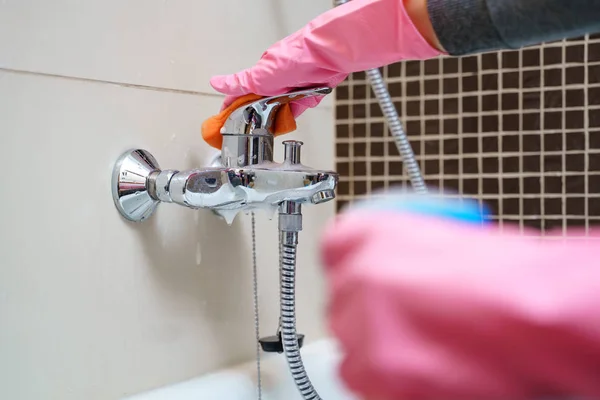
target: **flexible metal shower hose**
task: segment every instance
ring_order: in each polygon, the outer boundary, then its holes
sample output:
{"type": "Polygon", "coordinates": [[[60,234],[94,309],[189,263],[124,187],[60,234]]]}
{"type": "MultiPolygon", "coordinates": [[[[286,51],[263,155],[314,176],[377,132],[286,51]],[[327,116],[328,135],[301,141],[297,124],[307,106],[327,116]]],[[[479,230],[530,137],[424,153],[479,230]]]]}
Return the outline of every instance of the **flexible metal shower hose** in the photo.
{"type": "Polygon", "coordinates": [[[303,398],[309,400],[322,400],[313,386],[305,370],[301,356],[297,337],[296,326],[295,293],[295,282],[297,245],[292,243],[297,243],[298,232],[285,232],[281,235],[293,235],[293,239],[289,241],[285,240],[281,240],[281,254],[280,265],[281,269],[280,288],[280,292],[281,334],[285,356],[286,356],[289,368],[295,383],[303,398]]]}
{"type": "MultiPolygon", "coordinates": [[[[382,111],[386,119],[391,134],[394,140],[402,160],[413,190],[416,193],[423,194],[427,193],[427,188],[418,163],[416,160],[414,153],[407,136],[404,130],[398,114],[379,69],[372,69],[365,72],[369,81],[379,103],[382,111]]],[[[351,0],[336,0],[334,5],[338,6],[346,3],[351,0]]]]}

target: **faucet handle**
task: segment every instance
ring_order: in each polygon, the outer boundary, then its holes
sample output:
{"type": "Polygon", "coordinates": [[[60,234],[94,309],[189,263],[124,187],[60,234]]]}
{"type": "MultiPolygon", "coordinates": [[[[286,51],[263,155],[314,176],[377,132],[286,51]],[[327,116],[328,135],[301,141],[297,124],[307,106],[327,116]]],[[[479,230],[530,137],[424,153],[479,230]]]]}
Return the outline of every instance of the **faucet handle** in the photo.
{"type": "Polygon", "coordinates": [[[307,89],[291,92],[282,95],[265,98],[256,102],[258,103],[262,103],[261,106],[265,107],[269,105],[281,105],[305,98],[310,97],[315,97],[328,95],[332,92],[332,88],[326,87],[320,87],[322,88],[307,89]]]}
{"type": "Polygon", "coordinates": [[[324,96],[331,93],[332,89],[328,87],[322,87],[320,88],[308,89],[296,91],[281,95],[263,98],[234,110],[226,120],[221,132],[224,135],[238,135],[242,134],[259,135],[272,134],[272,128],[274,117],[280,106],[298,100],[309,97],[324,96]]]}

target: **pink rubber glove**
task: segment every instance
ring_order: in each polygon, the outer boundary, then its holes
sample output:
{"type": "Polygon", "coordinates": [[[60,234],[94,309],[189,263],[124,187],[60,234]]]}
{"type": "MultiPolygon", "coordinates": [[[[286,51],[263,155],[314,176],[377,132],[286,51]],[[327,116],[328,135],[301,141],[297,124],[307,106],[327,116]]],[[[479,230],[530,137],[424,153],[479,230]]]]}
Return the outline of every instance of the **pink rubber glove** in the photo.
{"type": "MultiPolygon", "coordinates": [[[[402,0],[354,0],[329,11],[316,18],[302,29],[275,44],[265,52],[259,62],[253,67],[232,75],[213,77],[210,82],[214,89],[227,95],[223,107],[228,106],[235,98],[251,93],[267,96],[273,96],[289,92],[296,88],[307,88],[319,86],[335,87],[344,80],[349,73],[378,67],[403,60],[414,60],[431,58],[440,54],[438,50],[430,46],[414,26],[407,14],[402,0]]],[[[297,117],[308,108],[315,107],[322,98],[313,97],[304,99],[292,104],[292,113],[297,117]]]]}
{"type": "Polygon", "coordinates": [[[330,325],[346,353],[341,368],[342,378],[349,387],[367,399],[449,400],[494,399],[502,400],[539,399],[545,396],[587,396],[600,399],[600,248],[597,241],[563,243],[522,237],[516,231],[500,233],[492,226],[484,227],[446,219],[390,210],[356,210],[341,215],[326,233],[322,250],[331,297],[329,312],[330,325]]]}

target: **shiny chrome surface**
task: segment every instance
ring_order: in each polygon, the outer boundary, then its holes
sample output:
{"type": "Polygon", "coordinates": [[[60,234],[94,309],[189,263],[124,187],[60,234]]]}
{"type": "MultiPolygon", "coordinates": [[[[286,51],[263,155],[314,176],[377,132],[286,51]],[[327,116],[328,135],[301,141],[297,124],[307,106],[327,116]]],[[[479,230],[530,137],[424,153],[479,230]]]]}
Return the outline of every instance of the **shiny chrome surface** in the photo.
{"type": "Polygon", "coordinates": [[[335,194],[334,190],[325,190],[314,194],[311,202],[314,204],[320,204],[331,200],[335,198],[335,194]]]}
{"type": "Polygon", "coordinates": [[[273,161],[273,123],[276,113],[281,106],[292,101],[308,97],[323,96],[331,93],[332,89],[327,87],[304,90],[262,99],[239,108],[233,111],[226,121],[221,131],[223,138],[221,158],[224,166],[232,168],[260,164],[273,161]]]}
{"type": "Polygon", "coordinates": [[[221,157],[221,153],[219,152],[220,153],[215,153],[209,160],[209,161],[206,165],[206,166],[218,168],[223,166],[222,160],[221,157]]]}
{"type": "Polygon", "coordinates": [[[137,222],[148,218],[154,211],[159,203],[159,200],[153,197],[148,190],[147,184],[149,176],[159,170],[159,165],[153,156],[149,152],[139,149],[129,151],[123,154],[117,161],[113,169],[112,182],[112,192],[114,203],[121,214],[128,220],[137,222]]]}
{"type": "MultiPolygon", "coordinates": [[[[284,95],[261,99],[233,111],[222,128],[223,144],[220,156],[215,156],[210,162],[210,167],[181,172],[174,170],[161,170],[153,156],[145,150],[130,150],[121,156],[114,167],[113,178],[113,198],[118,209],[123,216],[132,221],[142,221],[150,216],[160,202],[174,203],[193,208],[207,208],[224,217],[230,224],[238,212],[262,209],[275,211],[282,203],[286,207],[298,207],[305,203],[319,204],[334,199],[338,176],[335,172],[314,170],[301,164],[301,147],[303,143],[298,141],[284,141],[284,163],[273,163],[273,120],[279,107],[294,100],[316,96],[323,96],[332,92],[330,88],[319,88],[294,92],[284,95]]],[[[298,227],[297,217],[285,217],[284,227],[291,228],[298,227]]]]}
{"type": "Polygon", "coordinates": [[[283,142],[284,148],[284,159],[286,163],[293,164],[300,164],[301,154],[301,147],[303,144],[303,142],[291,140],[283,142]]]}
{"type": "Polygon", "coordinates": [[[302,231],[302,219],[301,204],[294,201],[288,201],[286,200],[280,204],[279,209],[278,226],[283,244],[295,244],[289,241],[289,239],[295,236],[297,241],[297,233],[302,231]],[[287,233],[296,233],[291,235],[287,233]]]}
{"type": "Polygon", "coordinates": [[[239,135],[223,135],[223,143],[221,153],[221,161],[224,167],[242,167],[259,164],[266,162],[272,162],[273,158],[274,136],[270,134],[257,134],[249,135],[241,134],[239,135]]]}
{"type": "Polygon", "coordinates": [[[116,192],[115,203],[120,212],[129,220],[140,221],[151,215],[159,202],[170,202],[193,208],[204,208],[211,209],[231,223],[238,212],[261,209],[274,211],[284,202],[306,203],[317,204],[333,199],[333,194],[338,182],[338,174],[332,171],[315,170],[299,164],[283,163],[265,163],[245,168],[209,167],[180,172],[172,170],[161,171],[151,154],[143,150],[134,150],[123,155],[115,169],[113,177],[113,188],[116,192]]]}
{"type": "MultiPolygon", "coordinates": [[[[212,209],[230,222],[239,211],[249,211],[258,209],[275,210],[283,201],[293,201],[297,203],[319,203],[323,193],[330,193],[336,188],[338,176],[334,172],[305,169],[288,169],[285,164],[278,164],[274,163],[246,169],[232,168],[208,168],[179,172],[173,175],[167,186],[161,189],[160,198],[167,198],[171,202],[192,208],[205,208],[212,209]]],[[[157,175],[156,179],[160,181],[163,171],[157,175]]]]}

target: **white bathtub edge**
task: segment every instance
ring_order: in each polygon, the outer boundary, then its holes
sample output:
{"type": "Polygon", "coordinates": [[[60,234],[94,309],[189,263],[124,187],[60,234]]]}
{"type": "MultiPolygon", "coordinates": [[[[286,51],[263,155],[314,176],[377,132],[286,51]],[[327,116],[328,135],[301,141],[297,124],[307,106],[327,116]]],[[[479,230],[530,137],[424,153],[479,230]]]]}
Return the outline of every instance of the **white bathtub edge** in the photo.
{"type": "MultiPolygon", "coordinates": [[[[144,393],[125,398],[121,400],[199,400],[208,399],[231,400],[253,400],[257,399],[256,382],[256,370],[255,361],[244,364],[182,382],[160,388],[144,393]]],[[[340,359],[340,353],[335,342],[330,339],[324,339],[307,344],[302,350],[302,354],[309,377],[323,398],[330,400],[356,400],[343,386],[337,376],[337,369],[340,359]]],[[[263,400],[289,400],[300,399],[290,375],[283,355],[268,355],[263,357],[261,365],[263,388],[263,400]]]]}

